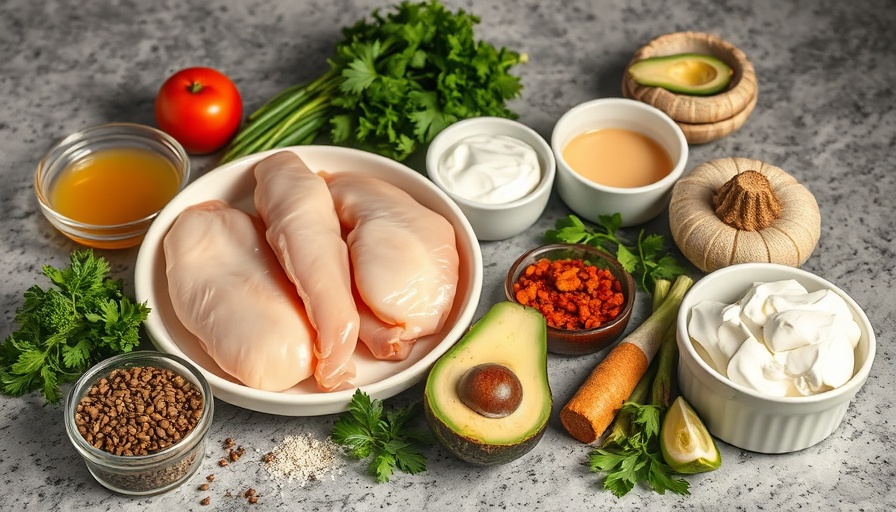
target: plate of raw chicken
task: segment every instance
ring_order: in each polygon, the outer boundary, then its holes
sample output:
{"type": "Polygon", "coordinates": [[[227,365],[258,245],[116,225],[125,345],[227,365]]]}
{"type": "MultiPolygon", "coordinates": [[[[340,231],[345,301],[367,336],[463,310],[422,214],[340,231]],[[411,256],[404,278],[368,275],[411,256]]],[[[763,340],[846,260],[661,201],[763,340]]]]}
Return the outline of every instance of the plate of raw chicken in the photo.
{"type": "Polygon", "coordinates": [[[383,400],[423,380],[432,364],[462,336],[472,322],[481,295],[483,268],[480,248],[468,220],[450,199],[422,175],[398,162],[365,151],[331,146],[297,146],[252,155],[210,171],[183,190],[157,216],[140,247],[135,270],[136,298],[153,309],[144,325],[152,343],[159,351],[179,355],[196,364],[210,383],[215,397],[234,405],[261,412],[293,416],[321,415],[345,411],[356,388],[383,400]]]}

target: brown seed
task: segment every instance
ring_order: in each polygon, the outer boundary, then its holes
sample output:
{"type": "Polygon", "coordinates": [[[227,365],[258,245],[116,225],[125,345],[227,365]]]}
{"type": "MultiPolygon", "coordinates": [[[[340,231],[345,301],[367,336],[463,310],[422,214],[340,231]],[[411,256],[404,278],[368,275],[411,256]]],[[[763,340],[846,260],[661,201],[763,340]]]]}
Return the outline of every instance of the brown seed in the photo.
{"type": "Polygon", "coordinates": [[[248,498],[248,502],[251,504],[257,504],[258,500],[258,497],[256,496],[252,496],[248,498]]]}
{"type": "Polygon", "coordinates": [[[213,482],[215,479],[215,475],[213,474],[209,474],[206,478],[207,481],[209,482],[213,482]]]}
{"type": "Polygon", "coordinates": [[[210,497],[204,497],[200,502],[201,505],[204,506],[208,506],[210,503],[210,497]]]}
{"type": "Polygon", "coordinates": [[[209,488],[210,487],[208,483],[204,483],[199,486],[199,490],[203,491],[207,491],[209,488]]]}
{"type": "MultiPolygon", "coordinates": [[[[193,429],[201,417],[202,397],[198,389],[185,386],[176,388],[170,384],[180,376],[169,370],[151,367],[139,367],[131,369],[114,370],[89,389],[78,405],[80,413],[75,416],[76,428],[89,443],[114,454],[139,456],[148,454],[171,445],[193,429]],[[150,397],[166,386],[174,396],[170,406],[166,405],[163,412],[179,419],[177,429],[169,424],[161,424],[160,420],[168,421],[157,413],[153,412],[155,407],[150,397]],[[201,407],[198,411],[193,407],[195,403],[201,407]]],[[[156,398],[156,403],[163,403],[156,398]]]]}
{"type": "Polygon", "coordinates": [[[224,460],[223,458],[218,461],[218,465],[221,467],[225,467],[228,466],[229,462],[225,459],[224,460]]]}
{"type": "Polygon", "coordinates": [[[244,494],[245,497],[251,497],[256,495],[256,491],[252,488],[249,488],[244,494]]]}

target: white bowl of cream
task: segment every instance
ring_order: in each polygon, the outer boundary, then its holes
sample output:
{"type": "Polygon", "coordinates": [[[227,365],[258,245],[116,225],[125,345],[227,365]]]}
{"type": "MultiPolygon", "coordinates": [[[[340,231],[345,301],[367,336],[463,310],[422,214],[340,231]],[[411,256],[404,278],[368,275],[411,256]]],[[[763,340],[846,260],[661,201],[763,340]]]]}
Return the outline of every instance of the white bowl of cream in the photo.
{"type": "Polygon", "coordinates": [[[426,167],[429,178],[455,202],[467,218],[479,240],[488,241],[506,239],[520,233],[535,223],[545,208],[553,185],[556,168],[554,156],[545,139],[532,129],[516,121],[494,117],[478,117],[457,122],[444,129],[430,144],[426,157],[426,167]]]}
{"type": "Polygon", "coordinates": [[[867,380],[876,351],[876,338],[867,316],[849,295],[825,279],[798,268],[768,263],[749,263],[729,266],[711,273],[695,283],[682,302],[677,321],[677,339],[680,352],[679,381],[681,392],[698,413],[711,433],[721,440],[743,449],[765,453],[785,453],[801,450],[821,442],[835,431],[844,418],[851,400],[867,380]]]}

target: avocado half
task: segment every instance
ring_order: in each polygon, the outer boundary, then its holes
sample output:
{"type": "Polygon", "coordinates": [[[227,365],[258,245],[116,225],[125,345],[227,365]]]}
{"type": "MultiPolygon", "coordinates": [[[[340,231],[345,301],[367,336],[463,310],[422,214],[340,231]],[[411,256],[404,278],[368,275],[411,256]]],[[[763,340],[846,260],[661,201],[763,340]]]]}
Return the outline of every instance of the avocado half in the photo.
{"type": "Polygon", "coordinates": [[[628,72],[635,81],[642,85],[660,87],[674,92],[692,95],[709,95],[716,94],[724,90],[730,82],[733,72],[730,66],[718,58],[704,54],[687,53],[674,55],[648,58],[636,62],[629,66],[628,72]]]}
{"type": "Polygon", "coordinates": [[[520,457],[535,447],[544,434],[552,407],[552,396],[548,381],[546,327],[544,316],[533,308],[506,301],[496,304],[447,352],[436,361],[427,378],[424,393],[424,407],[427,420],[436,438],[452,453],[463,460],[476,465],[504,464],[520,457]],[[505,366],[517,376],[522,386],[522,398],[516,410],[508,415],[500,418],[490,418],[476,412],[462,402],[457,391],[458,383],[468,370],[479,364],[493,363],[505,366]]]}

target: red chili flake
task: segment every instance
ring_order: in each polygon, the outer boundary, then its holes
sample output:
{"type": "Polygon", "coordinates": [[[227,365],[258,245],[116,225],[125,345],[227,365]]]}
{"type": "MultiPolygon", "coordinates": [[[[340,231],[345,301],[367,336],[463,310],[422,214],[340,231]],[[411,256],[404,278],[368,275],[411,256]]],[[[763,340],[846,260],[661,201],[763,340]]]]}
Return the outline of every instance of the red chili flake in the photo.
{"type": "Polygon", "coordinates": [[[595,328],[616,318],[621,311],[624,301],[621,283],[609,270],[590,265],[579,259],[563,259],[555,261],[541,259],[525,269],[513,288],[516,299],[521,304],[536,308],[545,316],[547,324],[555,328],[567,330],[581,330],[595,328]]]}

